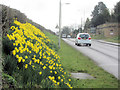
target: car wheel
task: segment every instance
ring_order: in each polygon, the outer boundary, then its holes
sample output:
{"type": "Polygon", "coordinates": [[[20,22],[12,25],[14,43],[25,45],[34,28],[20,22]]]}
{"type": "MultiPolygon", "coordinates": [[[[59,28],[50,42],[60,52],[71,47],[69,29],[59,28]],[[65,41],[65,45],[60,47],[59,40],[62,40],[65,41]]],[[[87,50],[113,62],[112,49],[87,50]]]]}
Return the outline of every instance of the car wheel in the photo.
{"type": "Polygon", "coordinates": [[[76,45],[79,46],[78,42],[76,45]]]}
{"type": "Polygon", "coordinates": [[[88,46],[88,44],[85,45],[88,46]]]}
{"type": "Polygon", "coordinates": [[[88,45],[91,46],[91,44],[88,45]]]}
{"type": "Polygon", "coordinates": [[[77,46],[81,46],[81,44],[77,44],[77,46]]]}

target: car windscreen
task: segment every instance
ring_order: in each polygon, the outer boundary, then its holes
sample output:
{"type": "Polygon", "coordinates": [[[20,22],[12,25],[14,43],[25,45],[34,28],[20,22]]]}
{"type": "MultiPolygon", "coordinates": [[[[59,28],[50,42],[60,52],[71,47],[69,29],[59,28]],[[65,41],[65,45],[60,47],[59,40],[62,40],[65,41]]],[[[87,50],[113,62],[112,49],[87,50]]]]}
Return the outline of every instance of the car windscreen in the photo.
{"type": "Polygon", "coordinates": [[[79,37],[81,37],[83,39],[88,39],[89,37],[89,35],[87,34],[80,34],[79,37]]]}

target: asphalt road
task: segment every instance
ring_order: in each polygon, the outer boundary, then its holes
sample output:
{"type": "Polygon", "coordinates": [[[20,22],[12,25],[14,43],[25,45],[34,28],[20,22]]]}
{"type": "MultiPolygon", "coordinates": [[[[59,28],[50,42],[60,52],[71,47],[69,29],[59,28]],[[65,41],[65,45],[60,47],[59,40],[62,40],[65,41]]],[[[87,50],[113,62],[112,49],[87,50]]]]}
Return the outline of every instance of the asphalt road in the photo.
{"type": "Polygon", "coordinates": [[[118,48],[120,48],[120,47],[119,47],[115,45],[108,44],[99,42],[96,40],[92,40],[92,45],[91,47],[87,46],[77,46],[74,44],[75,40],[76,39],[72,39],[68,38],[70,39],[63,38],[64,41],[79,51],[93,60],[97,65],[101,67],[106,71],[110,73],[115,76],[115,77],[120,79],[118,75],[120,74],[118,74],[120,71],[120,70],[118,71],[118,65],[119,67],[118,62],[120,65],[120,58],[118,58],[118,50],[119,52],[118,48]]]}

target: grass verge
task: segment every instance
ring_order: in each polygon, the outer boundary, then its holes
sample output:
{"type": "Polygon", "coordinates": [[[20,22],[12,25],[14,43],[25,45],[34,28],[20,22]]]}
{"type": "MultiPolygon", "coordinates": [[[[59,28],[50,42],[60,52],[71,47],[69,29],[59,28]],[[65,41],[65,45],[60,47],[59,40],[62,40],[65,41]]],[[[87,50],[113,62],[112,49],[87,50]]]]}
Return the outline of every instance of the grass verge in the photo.
{"type": "MultiPolygon", "coordinates": [[[[70,46],[63,41],[61,39],[61,49],[57,52],[61,58],[61,60],[62,66],[67,70],[65,71],[72,72],[80,72],[87,73],[96,78],[94,79],[83,79],[85,80],[81,79],[80,80],[78,79],[72,78],[73,88],[118,88],[118,80],[112,75],[108,73],[99,67],[89,58],[85,56],[81,53],[70,46]]],[[[58,42],[58,37],[47,32],[45,32],[46,35],[57,44],[58,42]]]]}
{"type": "Polygon", "coordinates": [[[92,39],[99,39],[104,40],[109,42],[120,43],[120,36],[109,37],[105,37],[102,35],[94,35],[96,36],[92,36],[91,35],[92,39]]]}

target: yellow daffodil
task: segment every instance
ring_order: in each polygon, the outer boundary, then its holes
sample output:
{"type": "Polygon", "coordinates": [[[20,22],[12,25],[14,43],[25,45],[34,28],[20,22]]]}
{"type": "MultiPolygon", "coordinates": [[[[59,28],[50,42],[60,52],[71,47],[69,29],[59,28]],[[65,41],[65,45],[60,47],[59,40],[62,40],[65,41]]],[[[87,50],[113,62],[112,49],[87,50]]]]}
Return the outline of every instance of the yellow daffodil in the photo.
{"type": "Polygon", "coordinates": [[[28,52],[31,53],[31,51],[28,52]]]}
{"type": "Polygon", "coordinates": [[[19,64],[21,61],[21,59],[19,57],[18,60],[19,64]]]}
{"type": "Polygon", "coordinates": [[[38,65],[40,61],[38,58],[37,61],[38,65]]]}
{"type": "Polygon", "coordinates": [[[55,67],[53,67],[53,70],[55,70],[55,67]]]}
{"type": "Polygon", "coordinates": [[[14,56],[16,53],[16,51],[14,49],[12,53],[13,53],[14,56]]]}
{"type": "Polygon", "coordinates": [[[54,83],[56,83],[56,80],[53,80],[54,83]]]}
{"type": "Polygon", "coordinates": [[[41,65],[44,63],[40,62],[40,66],[41,65]]]}
{"type": "Polygon", "coordinates": [[[51,80],[51,76],[47,77],[51,80]]]}
{"type": "Polygon", "coordinates": [[[57,82],[57,85],[61,84],[59,83],[61,82],[57,82]]]}
{"type": "Polygon", "coordinates": [[[28,59],[28,56],[25,56],[25,59],[28,59]]]}
{"type": "Polygon", "coordinates": [[[52,73],[52,71],[49,72],[52,73]]]}
{"type": "Polygon", "coordinates": [[[25,69],[29,68],[28,67],[28,64],[25,64],[25,69]]]}
{"type": "Polygon", "coordinates": [[[34,55],[34,59],[36,56],[37,55],[34,55]]]}
{"type": "Polygon", "coordinates": [[[29,65],[33,64],[32,63],[32,61],[30,59],[29,65]]]}
{"type": "Polygon", "coordinates": [[[53,80],[56,78],[53,76],[52,79],[53,80]]]}
{"type": "Polygon", "coordinates": [[[22,62],[25,62],[25,59],[22,59],[22,62]]]}
{"type": "Polygon", "coordinates": [[[61,79],[60,75],[59,77],[58,75],[58,79],[61,79]]]}
{"type": "Polygon", "coordinates": [[[46,58],[46,56],[43,56],[43,58],[46,58]]]}
{"type": "Polygon", "coordinates": [[[49,66],[50,69],[52,69],[52,66],[49,66]]]}
{"type": "Polygon", "coordinates": [[[54,73],[57,74],[56,70],[54,73]]]}
{"type": "Polygon", "coordinates": [[[16,58],[19,58],[19,55],[16,55],[16,58]]]}
{"type": "Polygon", "coordinates": [[[61,64],[58,65],[61,66],[61,64]]]}
{"type": "Polygon", "coordinates": [[[44,66],[43,69],[46,69],[46,66],[44,66]]]}
{"type": "Polygon", "coordinates": [[[35,68],[34,64],[33,66],[32,64],[32,68],[35,68]]]}
{"type": "Polygon", "coordinates": [[[13,47],[14,46],[17,44],[13,43],[13,47]]]}
{"type": "Polygon", "coordinates": [[[71,81],[71,79],[68,80],[71,81]]]}
{"type": "Polygon", "coordinates": [[[40,76],[42,73],[43,72],[39,72],[40,76]]]}
{"type": "Polygon", "coordinates": [[[61,82],[63,82],[63,79],[61,79],[61,82]]]}
{"type": "Polygon", "coordinates": [[[57,68],[58,66],[58,64],[56,63],[57,68]]]}
{"type": "Polygon", "coordinates": [[[66,74],[66,72],[63,73],[66,74]]]}

